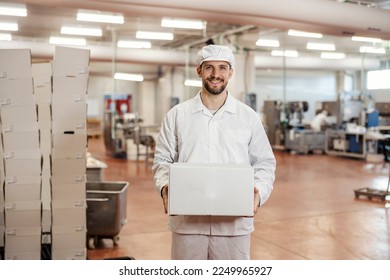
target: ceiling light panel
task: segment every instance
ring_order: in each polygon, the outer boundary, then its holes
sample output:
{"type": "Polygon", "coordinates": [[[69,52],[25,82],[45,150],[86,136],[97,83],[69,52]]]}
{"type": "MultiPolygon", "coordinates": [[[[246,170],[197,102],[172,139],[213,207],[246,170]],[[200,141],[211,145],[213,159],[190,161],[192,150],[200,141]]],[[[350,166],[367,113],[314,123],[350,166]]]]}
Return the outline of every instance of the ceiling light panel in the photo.
{"type": "Polygon", "coordinates": [[[161,21],[161,26],[164,27],[176,28],[191,29],[203,29],[204,27],[204,25],[202,21],[200,20],[192,20],[184,19],[172,18],[168,18],[164,17],[161,21]]]}
{"type": "Polygon", "coordinates": [[[123,24],[124,22],[124,16],[121,14],[103,13],[96,11],[89,11],[82,10],[78,11],[76,19],[79,21],[95,22],[106,23],[119,24],[123,24]]]}
{"type": "Polygon", "coordinates": [[[141,39],[161,40],[173,40],[174,36],[173,37],[173,33],[167,32],[157,32],[141,31],[137,31],[136,34],[136,38],[141,39]]]}
{"type": "Polygon", "coordinates": [[[377,48],[369,46],[361,46],[359,49],[360,52],[363,53],[381,54],[385,54],[386,52],[387,51],[383,48],[377,48]]]}
{"type": "Polygon", "coordinates": [[[7,33],[0,33],[0,41],[11,41],[12,39],[12,35],[7,33]]]}
{"type": "Polygon", "coordinates": [[[354,41],[363,42],[376,43],[380,43],[383,41],[379,38],[375,38],[365,37],[354,36],[350,38],[352,39],[350,40],[354,41]]]}
{"type": "Polygon", "coordinates": [[[143,81],[144,79],[143,75],[142,74],[138,74],[122,73],[117,72],[117,73],[114,74],[114,79],[122,80],[133,81],[143,81]]]}
{"type": "Polygon", "coordinates": [[[27,17],[27,12],[26,5],[24,4],[15,4],[7,3],[4,3],[0,4],[0,15],[13,16],[27,17]]]}
{"type": "Polygon", "coordinates": [[[75,35],[96,36],[98,36],[96,37],[102,36],[102,29],[98,28],[92,28],[76,27],[68,26],[64,26],[62,27],[61,28],[61,34],[74,35],[75,35]]]}
{"type": "Polygon", "coordinates": [[[273,50],[271,53],[272,56],[276,56],[293,57],[298,57],[298,52],[295,50],[273,50]]]}
{"type": "Polygon", "coordinates": [[[184,83],[185,86],[196,87],[202,87],[202,81],[200,80],[196,80],[186,79],[184,83]]]}
{"type": "Polygon", "coordinates": [[[50,36],[49,42],[50,44],[59,45],[68,45],[85,46],[86,44],[86,40],[83,38],[76,38],[62,37],[58,37],[52,36],[51,38],[50,36]]]}
{"type": "Polygon", "coordinates": [[[18,31],[18,25],[17,23],[7,22],[0,22],[0,30],[9,31],[18,31]]]}
{"type": "Polygon", "coordinates": [[[267,47],[278,47],[280,46],[280,42],[278,40],[264,39],[259,39],[256,41],[256,45],[258,46],[267,47]]]}
{"type": "Polygon", "coordinates": [[[288,30],[288,35],[291,36],[301,37],[314,38],[321,38],[324,36],[320,33],[315,33],[302,31],[296,30],[289,29],[291,30],[288,30]]]}

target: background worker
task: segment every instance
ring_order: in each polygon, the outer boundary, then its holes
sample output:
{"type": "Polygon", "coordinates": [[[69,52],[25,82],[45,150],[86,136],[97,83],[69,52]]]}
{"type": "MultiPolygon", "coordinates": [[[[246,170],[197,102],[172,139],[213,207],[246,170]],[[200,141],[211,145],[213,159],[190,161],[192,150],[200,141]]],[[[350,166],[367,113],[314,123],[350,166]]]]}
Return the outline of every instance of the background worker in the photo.
{"type": "MultiPolygon", "coordinates": [[[[156,188],[163,198],[164,209],[167,213],[169,185],[169,165],[176,162],[217,163],[222,164],[235,163],[252,165],[254,169],[254,215],[260,205],[264,204],[271,194],[275,176],[276,161],[273,152],[258,114],[250,107],[234,98],[227,90],[228,83],[233,74],[234,64],[234,57],[232,52],[227,46],[209,45],[202,48],[196,55],[197,73],[202,80],[202,87],[200,91],[195,97],[177,105],[168,112],[162,124],[156,147],[153,168],[152,166],[156,188]]],[[[172,232],[172,242],[171,255],[172,259],[250,259],[250,234],[254,229],[254,217],[214,216],[169,216],[169,228],[172,232]]]]}
{"type": "Polygon", "coordinates": [[[313,130],[316,131],[321,131],[323,126],[328,126],[329,124],[328,120],[327,119],[328,113],[326,110],[322,110],[319,114],[316,115],[310,125],[313,130]]]}

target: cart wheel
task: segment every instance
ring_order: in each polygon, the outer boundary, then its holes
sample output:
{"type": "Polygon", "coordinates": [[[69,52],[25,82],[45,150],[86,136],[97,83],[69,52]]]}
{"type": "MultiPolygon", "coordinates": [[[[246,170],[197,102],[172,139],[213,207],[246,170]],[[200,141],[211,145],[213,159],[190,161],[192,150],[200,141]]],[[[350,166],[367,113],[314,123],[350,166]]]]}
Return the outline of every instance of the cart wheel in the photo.
{"type": "Polygon", "coordinates": [[[112,238],[114,246],[118,246],[119,238],[119,236],[118,235],[114,235],[116,236],[112,236],[114,237],[112,238]]]}
{"type": "Polygon", "coordinates": [[[89,237],[88,240],[88,248],[91,249],[95,249],[95,238],[93,237],[89,237]]]}

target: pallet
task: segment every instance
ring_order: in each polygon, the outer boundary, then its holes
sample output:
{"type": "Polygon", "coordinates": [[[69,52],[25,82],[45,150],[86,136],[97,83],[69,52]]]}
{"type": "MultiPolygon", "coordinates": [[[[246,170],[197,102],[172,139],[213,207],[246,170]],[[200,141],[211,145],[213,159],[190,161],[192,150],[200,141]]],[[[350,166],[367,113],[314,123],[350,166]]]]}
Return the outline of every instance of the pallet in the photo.
{"type": "Polygon", "coordinates": [[[390,196],[390,192],[388,191],[381,190],[370,188],[359,188],[361,189],[354,190],[355,196],[355,198],[359,198],[361,196],[365,196],[370,200],[375,199],[379,199],[382,201],[387,201],[386,197],[390,196]]]}

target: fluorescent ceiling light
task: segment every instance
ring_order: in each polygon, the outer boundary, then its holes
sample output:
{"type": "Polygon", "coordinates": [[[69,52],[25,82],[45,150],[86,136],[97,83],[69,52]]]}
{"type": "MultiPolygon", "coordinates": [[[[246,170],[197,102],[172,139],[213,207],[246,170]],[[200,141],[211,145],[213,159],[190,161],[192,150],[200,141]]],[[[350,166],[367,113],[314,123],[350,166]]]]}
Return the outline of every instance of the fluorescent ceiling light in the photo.
{"type": "Polygon", "coordinates": [[[79,11],[78,11],[76,19],[79,21],[98,22],[104,23],[123,24],[124,22],[124,16],[121,14],[103,13],[96,11],[87,11],[81,10],[79,11]]]}
{"type": "Polygon", "coordinates": [[[140,41],[132,40],[134,41],[119,40],[117,44],[117,47],[122,48],[151,48],[151,42],[147,41],[140,41]]]}
{"type": "Polygon", "coordinates": [[[381,43],[382,41],[382,39],[378,38],[362,37],[356,36],[354,36],[350,39],[353,41],[365,42],[374,43],[381,43]]]}
{"type": "Polygon", "coordinates": [[[314,38],[322,38],[323,36],[323,35],[319,33],[315,33],[302,31],[294,30],[290,29],[289,31],[288,29],[288,35],[291,36],[303,37],[314,38]]]}
{"type": "Polygon", "coordinates": [[[330,51],[334,51],[336,49],[334,44],[323,43],[319,43],[309,42],[307,44],[307,49],[312,50],[319,50],[330,51]]]}
{"type": "Polygon", "coordinates": [[[361,46],[359,50],[362,53],[366,53],[381,54],[385,54],[386,52],[384,48],[377,48],[369,46],[361,46]]]}
{"type": "Polygon", "coordinates": [[[294,50],[284,50],[286,51],[280,50],[273,50],[271,53],[272,56],[276,56],[293,57],[298,57],[298,52],[294,50]]]}
{"type": "Polygon", "coordinates": [[[50,44],[61,45],[75,45],[82,46],[86,45],[86,40],[83,38],[74,38],[56,37],[50,37],[49,42],[50,44]]]}
{"type": "Polygon", "coordinates": [[[161,21],[161,26],[164,27],[176,28],[195,29],[203,29],[204,27],[203,22],[200,20],[192,20],[184,19],[172,18],[168,18],[164,17],[161,21]]]}
{"type": "Polygon", "coordinates": [[[16,4],[6,3],[2,3],[0,7],[0,15],[15,16],[25,17],[27,16],[27,12],[26,5],[24,4],[16,4]]]}
{"type": "Polygon", "coordinates": [[[200,80],[196,80],[186,79],[184,83],[185,86],[198,87],[202,87],[202,81],[200,80]]]}
{"type": "Polygon", "coordinates": [[[390,74],[390,69],[386,69],[388,70],[380,70],[368,71],[367,76],[367,87],[369,90],[380,89],[390,89],[390,78],[389,80],[390,74]]]}
{"type": "Polygon", "coordinates": [[[0,30],[11,31],[18,31],[18,24],[16,23],[4,22],[0,22],[0,30]]]}
{"type": "Polygon", "coordinates": [[[321,54],[321,58],[324,59],[344,59],[346,57],[345,53],[328,52],[322,52],[321,54]]]}
{"type": "Polygon", "coordinates": [[[0,34],[0,41],[10,41],[12,40],[12,36],[11,34],[1,33],[0,34]]]}
{"type": "Polygon", "coordinates": [[[143,75],[139,74],[120,73],[115,73],[114,75],[114,79],[124,80],[133,81],[143,81],[144,79],[143,75]]]}
{"type": "Polygon", "coordinates": [[[259,39],[256,41],[256,45],[258,46],[269,47],[279,47],[280,45],[279,41],[277,40],[263,39],[259,39]]]}
{"type": "Polygon", "coordinates": [[[92,28],[76,27],[66,26],[62,26],[61,29],[61,34],[76,35],[95,36],[102,36],[102,29],[98,28],[92,28]]]}
{"type": "Polygon", "coordinates": [[[137,31],[136,34],[136,38],[141,39],[148,39],[165,40],[173,40],[173,34],[169,32],[155,32],[141,31],[137,31]]]}

